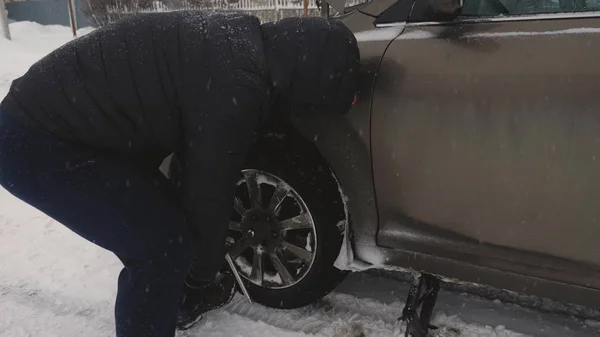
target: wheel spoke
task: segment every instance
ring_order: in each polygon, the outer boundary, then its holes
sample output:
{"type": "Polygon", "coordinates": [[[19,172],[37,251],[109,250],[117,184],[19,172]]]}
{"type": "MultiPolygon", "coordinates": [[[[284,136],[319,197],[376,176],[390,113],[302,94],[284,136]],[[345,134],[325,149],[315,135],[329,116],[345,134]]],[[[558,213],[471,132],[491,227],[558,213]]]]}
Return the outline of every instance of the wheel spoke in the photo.
{"type": "Polygon", "coordinates": [[[280,222],[280,226],[283,230],[300,229],[308,229],[312,228],[311,219],[309,214],[308,213],[304,213],[289,219],[280,222]]]}
{"type": "Polygon", "coordinates": [[[293,283],[293,279],[291,275],[288,270],[279,258],[276,253],[270,253],[270,258],[274,266],[281,278],[284,285],[289,285],[293,283]]]}
{"type": "Polygon", "coordinates": [[[254,249],[253,260],[252,269],[250,277],[256,282],[260,285],[264,284],[263,283],[263,266],[262,262],[263,258],[263,253],[257,248],[254,249]]]}
{"type": "Polygon", "coordinates": [[[236,242],[232,248],[229,253],[232,260],[234,260],[238,257],[249,247],[249,243],[246,240],[242,239],[237,242],[236,242]]]}
{"type": "Polygon", "coordinates": [[[309,251],[303,248],[297,246],[285,241],[282,241],[281,244],[284,248],[294,255],[306,262],[310,262],[312,259],[312,253],[309,251]]]}
{"type": "Polygon", "coordinates": [[[243,204],[240,199],[236,197],[234,200],[234,209],[239,215],[243,216],[246,212],[247,211],[243,205],[243,204]]]}
{"type": "Polygon", "coordinates": [[[243,278],[257,286],[269,289],[284,289],[292,286],[301,280],[312,267],[316,247],[311,241],[316,240],[315,225],[307,206],[302,198],[282,179],[269,173],[256,170],[250,169],[243,171],[237,186],[241,188],[246,188],[248,195],[243,193],[234,199],[234,212],[238,214],[231,218],[228,225],[228,249],[229,255],[236,263],[238,270],[243,267],[243,278]],[[268,227],[245,228],[251,224],[244,221],[257,221],[256,226],[260,226],[263,220],[268,227]],[[287,202],[297,205],[297,210],[294,214],[294,207],[290,207],[288,215],[287,202]],[[302,236],[297,243],[292,237],[297,235],[302,236]],[[275,275],[276,282],[269,281],[275,275]],[[305,238],[308,242],[307,246],[303,244],[305,238]],[[268,193],[264,188],[268,184],[268,193]],[[257,235],[266,237],[255,237],[257,235]]]}
{"type": "Polygon", "coordinates": [[[283,201],[287,196],[289,192],[289,189],[285,186],[283,184],[279,184],[273,194],[269,204],[269,211],[274,212],[272,213],[276,214],[280,206],[283,201]]]}
{"type": "Polygon", "coordinates": [[[231,221],[229,223],[228,229],[230,230],[237,231],[241,231],[241,224],[239,222],[231,221]]]}
{"type": "Polygon", "coordinates": [[[262,206],[260,201],[262,200],[260,187],[257,180],[257,173],[246,173],[245,176],[247,187],[251,204],[251,207],[258,207],[262,206]]]}

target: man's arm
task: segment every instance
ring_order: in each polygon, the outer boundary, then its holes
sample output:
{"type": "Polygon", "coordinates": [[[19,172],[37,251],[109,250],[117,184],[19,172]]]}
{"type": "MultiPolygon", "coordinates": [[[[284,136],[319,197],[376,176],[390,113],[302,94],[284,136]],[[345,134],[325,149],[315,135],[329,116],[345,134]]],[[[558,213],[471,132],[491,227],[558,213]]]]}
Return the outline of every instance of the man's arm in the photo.
{"type": "Polygon", "coordinates": [[[194,267],[195,275],[199,281],[209,281],[224,263],[226,233],[233,206],[236,184],[240,176],[244,161],[252,144],[255,131],[261,122],[265,103],[267,99],[266,89],[256,86],[239,85],[228,89],[217,89],[212,92],[209,101],[200,109],[207,113],[189,119],[186,123],[187,142],[183,158],[183,202],[188,214],[188,220],[197,233],[198,260],[194,267]]]}

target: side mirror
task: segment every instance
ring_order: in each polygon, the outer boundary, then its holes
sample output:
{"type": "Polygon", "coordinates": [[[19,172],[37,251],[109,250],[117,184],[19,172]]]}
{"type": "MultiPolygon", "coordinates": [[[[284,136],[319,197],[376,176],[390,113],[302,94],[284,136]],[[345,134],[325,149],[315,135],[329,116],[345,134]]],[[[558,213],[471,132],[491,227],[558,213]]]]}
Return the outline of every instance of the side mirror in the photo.
{"type": "Polygon", "coordinates": [[[464,0],[429,0],[430,5],[436,18],[452,20],[459,14],[464,4],[464,0]]]}
{"type": "Polygon", "coordinates": [[[344,13],[346,2],[346,0],[321,0],[331,7],[336,11],[339,13],[344,13]]]}

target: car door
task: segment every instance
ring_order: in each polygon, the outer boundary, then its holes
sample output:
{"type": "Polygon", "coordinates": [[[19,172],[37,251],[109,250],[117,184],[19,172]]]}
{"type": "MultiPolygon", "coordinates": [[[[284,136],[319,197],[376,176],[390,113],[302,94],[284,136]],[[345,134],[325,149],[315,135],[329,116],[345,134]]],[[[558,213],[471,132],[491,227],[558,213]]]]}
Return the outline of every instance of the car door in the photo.
{"type": "Polygon", "coordinates": [[[597,271],[600,262],[600,82],[600,8],[595,0],[465,0],[461,15],[449,21],[443,21],[433,14],[430,4],[441,0],[416,0],[409,22],[396,21],[391,17],[377,22],[381,29],[402,29],[402,34],[391,43],[382,60],[373,98],[371,135],[374,177],[380,220],[377,237],[380,245],[431,254],[512,271],[600,287],[597,271]],[[567,269],[575,267],[590,277],[568,276],[567,269]],[[504,261],[490,262],[494,258],[504,261]]]}

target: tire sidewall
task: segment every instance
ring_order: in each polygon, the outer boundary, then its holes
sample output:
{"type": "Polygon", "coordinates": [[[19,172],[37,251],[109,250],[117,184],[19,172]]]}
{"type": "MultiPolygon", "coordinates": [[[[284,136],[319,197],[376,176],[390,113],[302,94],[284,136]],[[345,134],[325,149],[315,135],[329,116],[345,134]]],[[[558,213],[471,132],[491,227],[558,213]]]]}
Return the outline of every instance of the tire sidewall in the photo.
{"type": "Polygon", "coordinates": [[[338,256],[344,237],[344,223],[343,201],[341,197],[338,184],[330,167],[315,149],[306,148],[300,149],[295,148],[300,144],[276,138],[261,142],[247,161],[244,169],[253,169],[267,172],[281,179],[294,189],[304,201],[314,220],[317,241],[315,258],[311,268],[301,281],[290,287],[283,289],[266,289],[245,280],[245,284],[253,300],[269,307],[280,308],[296,308],[308,305],[318,300],[336,287],[345,277],[348,273],[334,267],[334,263],[338,256]]]}

